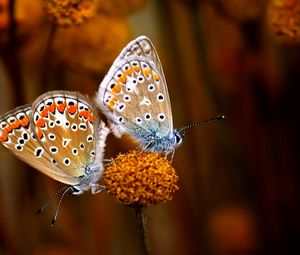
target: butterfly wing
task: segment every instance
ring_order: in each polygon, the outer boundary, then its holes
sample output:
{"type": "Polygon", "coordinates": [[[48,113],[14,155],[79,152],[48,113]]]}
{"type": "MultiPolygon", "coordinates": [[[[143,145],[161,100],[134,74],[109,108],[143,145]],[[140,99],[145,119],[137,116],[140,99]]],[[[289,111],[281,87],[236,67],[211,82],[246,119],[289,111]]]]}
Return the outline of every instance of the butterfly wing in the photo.
{"type": "Polygon", "coordinates": [[[141,36],[128,44],[115,61],[108,73],[100,85],[96,100],[101,109],[108,118],[112,124],[112,130],[116,136],[120,136],[125,133],[129,133],[145,145],[151,141],[151,136],[155,136],[154,139],[167,136],[173,129],[171,106],[164,74],[156,51],[150,40],[146,36],[141,36]]]}
{"type": "Polygon", "coordinates": [[[97,140],[95,134],[97,130],[97,122],[94,118],[96,117],[96,111],[86,98],[80,94],[75,92],[61,91],[52,91],[44,94],[35,100],[32,106],[33,128],[38,140],[47,152],[53,159],[56,166],[70,176],[78,177],[86,174],[86,167],[95,161],[97,140]]]}
{"type": "Polygon", "coordinates": [[[77,178],[68,175],[55,166],[52,162],[52,158],[45,150],[37,140],[31,128],[32,124],[30,121],[31,111],[31,105],[24,105],[26,106],[21,106],[7,113],[0,117],[0,140],[2,144],[20,159],[41,172],[54,179],[69,185],[75,185],[78,183],[77,178]]]}

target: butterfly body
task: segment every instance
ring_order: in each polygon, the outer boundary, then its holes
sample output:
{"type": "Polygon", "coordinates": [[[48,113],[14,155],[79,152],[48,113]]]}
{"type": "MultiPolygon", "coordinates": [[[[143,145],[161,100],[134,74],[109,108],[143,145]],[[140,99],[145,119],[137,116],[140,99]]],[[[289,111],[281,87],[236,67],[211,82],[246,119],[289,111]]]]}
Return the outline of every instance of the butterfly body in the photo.
{"type": "Polygon", "coordinates": [[[43,173],[54,179],[70,186],[70,191],[77,196],[85,191],[90,190],[94,193],[98,192],[100,188],[99,184],[97,183],[101,176],[104,168],[102,162],[106,136],[108,135],[109,130],[102,121],[97,118],[97,111],[87,98],[76,92],[60,91],[52,91],[44,94],[37,98],[33,104],[19,107],[0,117],[0,140],[2,144],[22,160],[43,173]]]}
{"type": "Polygon", "coordinates": [[[167,154],[171,153],[172,152],[181,144],[183,140],[183,136],[176,130],[168,131],[167,132],[162,134],[158,133],[159,127],[152,127],[154,128],[148,127],[149,130],[140,132],[139,130],[133,133],[137,140],[140,144],[140,148],[143,149],[147,149],[148,151],[159,152],[163,152],[167,154]]]}

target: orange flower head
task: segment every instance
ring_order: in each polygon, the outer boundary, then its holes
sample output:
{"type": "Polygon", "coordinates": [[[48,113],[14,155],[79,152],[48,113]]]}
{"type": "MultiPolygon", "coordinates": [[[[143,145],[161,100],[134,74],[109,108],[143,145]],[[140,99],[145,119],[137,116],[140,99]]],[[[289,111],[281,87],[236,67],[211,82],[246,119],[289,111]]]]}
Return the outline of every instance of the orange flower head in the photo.
{"type": "Polygon", "coordinates": [[[267,18],[270,29],[277,40],[283,42],[300,44],[300,0],[272,0],[268,7],[267,18]]]}
{"type": "Polygon", "coordinates": [[[96,9],[96,4],[95,0],[44,0],[44,8],[47,15],[55,24],[63,26],[77,25],[83,23],[85,20],[94,16],[96,9]]]}
{"type": "Polygon", "coordinates": [[[166,158],[158,153],[148,152],[143,152],[134,150],[124,154],[119,154],[107,168],[104,174],[104,180],[108,193],[112,195],[121,203],[132,206],[145,206],[152,205],[171,200],[174,192],[178,189],[177,183],[178,181],[178,177],[174,169],[166,158]]]}

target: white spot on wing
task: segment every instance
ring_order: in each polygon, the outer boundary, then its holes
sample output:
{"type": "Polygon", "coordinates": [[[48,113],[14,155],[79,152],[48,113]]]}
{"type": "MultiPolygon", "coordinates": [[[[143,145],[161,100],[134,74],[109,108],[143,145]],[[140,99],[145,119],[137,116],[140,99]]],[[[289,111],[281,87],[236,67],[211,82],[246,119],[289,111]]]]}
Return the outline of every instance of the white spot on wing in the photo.
{"type": "Polygon", "coordinates": [[[68,139],[64,138],[63,137],[62,142],[63,147],[67,147],[68,145],[72,140],[73,139],[68,139]]]}
{"type": "Polygon", "coordinates": [[[140,105],[148,105],[146,106],[151,105],[151,103],[150,99],[149,99],[145,97],[144,97],[142,101],[141,100],[140,105]]]}
{"type": "Polygon", "coordinates": [[[137,86],[138,83],[136,79],[130,76],[127,76],[126,85],[126,91],[130,92],[134,91],[137,94],[139,94],[136,86],[137,86]]]}

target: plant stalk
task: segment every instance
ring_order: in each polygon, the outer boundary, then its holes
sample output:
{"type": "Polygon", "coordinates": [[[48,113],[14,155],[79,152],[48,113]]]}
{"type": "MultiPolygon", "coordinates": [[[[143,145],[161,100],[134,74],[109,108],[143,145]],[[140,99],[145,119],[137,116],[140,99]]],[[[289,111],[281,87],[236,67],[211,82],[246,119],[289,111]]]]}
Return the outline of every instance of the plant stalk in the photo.
{"type": "Polygon", "coordinates": [[[138,224],[139,233],[140,239],[142,246],[144,255],[148,255],[150,254],[149,251],[148,234],[147,227],[147,219],[146,214],[147,208],[142,206],[136,206],[135,209],[136,216],[138,224]]]}

